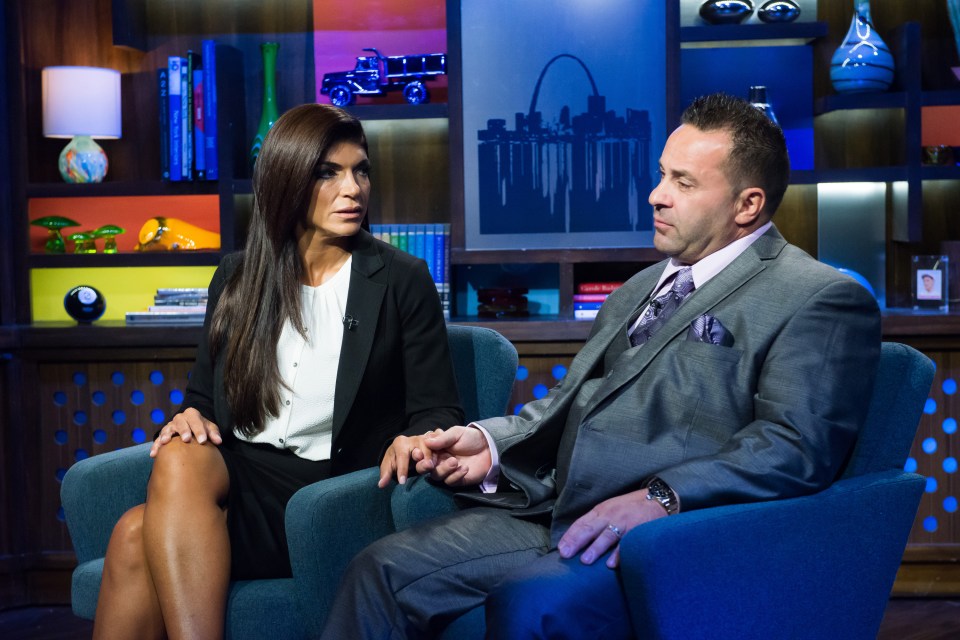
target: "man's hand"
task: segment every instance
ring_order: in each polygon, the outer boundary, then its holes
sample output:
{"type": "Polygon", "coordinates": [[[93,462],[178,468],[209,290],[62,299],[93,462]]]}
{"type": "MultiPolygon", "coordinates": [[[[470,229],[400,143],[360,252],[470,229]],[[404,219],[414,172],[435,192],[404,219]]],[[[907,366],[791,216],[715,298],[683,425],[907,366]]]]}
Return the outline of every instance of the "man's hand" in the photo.
{"type": "Polygon", "coordinates": [[[385,488],[395,473],[399,484],[405,484],[411,460],[415,465],[416,472],[420,474],[429,473],[433,478],[450,486],[461,486],[481,483],[491,466],[491,456],[486,439],[481,431],[473,427],[455,426],[445,430],[438,429],[420,436],[398,436],[389,447],[380,465],[381,472],[378,487],[385,488]]]}
{"type": "Polygon", "coordinates": [[[564,558],[571,558],[585,548],[580,558],[582,563],[589,565],[613,547],[613,551],[605,563],[611,570],[619,565],[619,546],[620,538],[633,528],[641,524],[666,516],[666,511],[658,501],[646,499],[647,490],[643,489],[606,500],[597,505],[593,509],[576,520],[564,534],[558,544],[560,555],[564,558]]]}
{"type": "Polygon", "coordinates": [[[188,443],[194,439],[200,444],[205,444],[208,440],[214,444],[219,445],[222,441],[218,426],[205,418],[195,408],[189,408],[174,416],[161,430],[159,435],[154,441],[149,453],[150,457],[156,457],[161,447],[169,442],[175,437],[179,436],[183,442],[188,443]]]}

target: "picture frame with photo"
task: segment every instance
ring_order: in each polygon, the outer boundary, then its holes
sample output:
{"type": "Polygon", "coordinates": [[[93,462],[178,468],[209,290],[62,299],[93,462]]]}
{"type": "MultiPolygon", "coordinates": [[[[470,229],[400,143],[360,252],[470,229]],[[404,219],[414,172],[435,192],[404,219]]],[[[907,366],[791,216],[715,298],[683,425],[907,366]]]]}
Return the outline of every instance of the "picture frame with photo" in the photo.
{"type": "Polygon", "coordinates": [[[914,309],[927,309],[945,311],[949,310],[948,282],[949,276],[949,257],[945,255],[913,255],[912,260],[912,297],[914,309]]]}

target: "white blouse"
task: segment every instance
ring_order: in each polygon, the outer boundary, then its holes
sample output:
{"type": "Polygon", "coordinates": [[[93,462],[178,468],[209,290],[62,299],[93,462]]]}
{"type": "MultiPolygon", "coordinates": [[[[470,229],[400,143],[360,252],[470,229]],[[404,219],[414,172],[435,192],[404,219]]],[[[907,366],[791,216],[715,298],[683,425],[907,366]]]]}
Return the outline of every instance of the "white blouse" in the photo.
{"type": "Polygon", "coordinates": [[[329,459],[331,454],[334,398],[344,326],[343,321],[348,294],[352,261],[352,255],[331,279],[317,287],[301,285],[301,310],[307,337],[300,335],[288,321],[283,326],[277,348],[278,366],[283,383],[279,415],[275,417],[268,416],[263,431],[251,437],[237,434],[239,438],[249,442],[269,444],[282,449],[288,449],[300,457],[311,460],[329,459]]]}

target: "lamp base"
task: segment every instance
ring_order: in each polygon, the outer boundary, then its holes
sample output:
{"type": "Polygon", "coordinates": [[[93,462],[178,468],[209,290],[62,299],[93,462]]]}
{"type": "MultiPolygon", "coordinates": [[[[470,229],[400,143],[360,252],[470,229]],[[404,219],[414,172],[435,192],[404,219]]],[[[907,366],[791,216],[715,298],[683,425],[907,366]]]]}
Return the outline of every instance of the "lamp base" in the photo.
{"type": "Polygon", "coordinates": [[[61,153],[59,157],[59,170],[62,177],[67,183],[98,183],[103,181],[108,169],[108,161],[105,152],[91,137],[82,135],[74,137],[61,153]]]}

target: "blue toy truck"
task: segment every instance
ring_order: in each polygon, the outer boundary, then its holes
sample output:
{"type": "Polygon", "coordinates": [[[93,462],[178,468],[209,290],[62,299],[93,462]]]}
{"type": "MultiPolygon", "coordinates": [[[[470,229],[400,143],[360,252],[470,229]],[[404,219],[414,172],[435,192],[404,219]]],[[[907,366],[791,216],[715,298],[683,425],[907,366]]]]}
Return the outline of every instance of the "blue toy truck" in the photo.
{"type": "Polygon", "coordinates": [[[329,95],[332,104],[343,107],[353,103],[356,95],[382,95],[389,91],[402,90],[405,100],[411,104],[421,104],[429,101],[429,93],[424,82],[446,73],[446,54],[442,53],[398,56],[384,56],[376,48],[364,48],[363,51],[370,51],[374,55],[357,57],[357,63],[355,69],[351,71],[328,73],[324,75],[321,87],[321,94],[329,95]]]}

